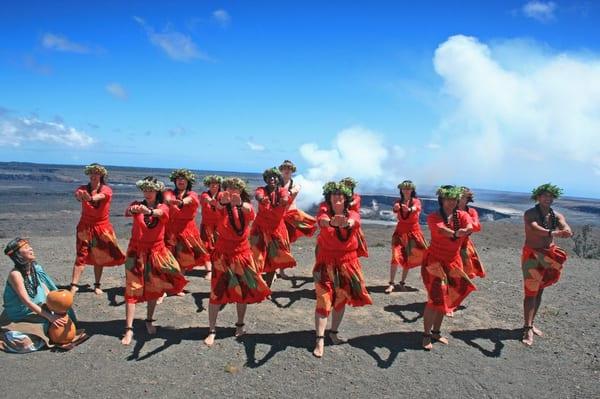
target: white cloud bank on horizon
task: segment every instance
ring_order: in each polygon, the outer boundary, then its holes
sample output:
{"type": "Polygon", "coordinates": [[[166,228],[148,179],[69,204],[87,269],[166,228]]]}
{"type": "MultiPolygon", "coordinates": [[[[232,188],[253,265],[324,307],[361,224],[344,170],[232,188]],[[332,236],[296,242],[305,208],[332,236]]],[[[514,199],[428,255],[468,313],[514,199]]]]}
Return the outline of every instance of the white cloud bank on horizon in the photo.
{"type": "Polygon", "coordinates": [[[30,143],[41,143],[65,147],[78,148],[84,148],[94,144],[96,140],[84,132],[73,127],[57,122],[46,122],[35,118],[17,117],[9,117],[3,114],[0,118],[0,146],[13,147],[18,147],[30,143]]]}
{"type": "Polygon", "coordinates": [[[383,136],[377,132],[358,126],[354,126],[341,131],[336,136],[332,143],[331,148],[320,148],[316,143],[307,143],[302,145],[299,150],[302,157],[309,166],[305,172],[296,176],[294,180],[301,185],[301,194],[298,198],[298,205],[305,210],[322,199],[322,186],[329,181],[336,181],[348,176],[355,178],[359,183],[358,191],[373,190],[378,187],[390,185],[395,181],[395,175],[389,161],[401,159],[404,155],[404,150],[398,146],[389,146],[385,144],[383,136]]]}
{"type": "Polygon", "coordinates": [[[200,59],[206,61],[212,61],[211,57],[199,50],[197,46],[190,36],[173,30],[169,26],[161,32],[156,32],[154,28],[146,23],[145,19],[135,16],[133,18],[145,31],[151,43],[163,51],[167,56],[176,61],[185,62],[189,62],[195,59],[200,59]]]}
{"type": "Polygon", "coordinates": [[[600,176],[600,57],[584,57],[562,53],[553,53],[546,47],[526,40],[510,40],[487,45],[472,37],[457,35],[449,38],[436,49],[433,59],[434,69],[444,81],[438,96],[444,104],[438,126],[433,132],[421,132],[424,146],[417,148],[404,148],[393,145],[393,137],[386,138],[364,127],[352,127],[338,133],[330,148],[324,149],[313,143],[306,143],[300,147],[300,154],[309,168],[295,178],[302,186],[302,192],[298,199],[300,206],[305,208],[321,200],[321,187],[327,181],[352,176],[359,181],[359,192],[394,188],[401,179],[409,178],[419,185],[464,184],[484,188],[520,188],[524,190],[550,180],[563,186],[568,191],[582,191],[581,181],[600,176]]]}
{"type": "MultiPolygon", "coordinates": [[[[556,173],[556,163],[561,163],[563,181],[568,174],[565,169],[576,163],[586,165],[600,175],[600,115],[600,58],[585,58],[563,53],[551,54],[534,44],[520,41],[505,42],[491,47],[472,37],[457,35],[451,37],[437,48],[433,61],[436,72],[444,79],[443,93],[453,100],[451,107],[446,110],[436,133],[446,140],[445,152],[455,156],[466,152],[464,159],[454,160],[457,173],[485,173],[491,177],[501,168],[510,169],[520,162],[524,165],[540,159],[556,173]]],[[[445,157],[436,167],[449,164],[453,157],[445,157]]]]}
{"type": "Polygon", "coordinates": [[[528,17],[546,23],[554,20],[555,18],[554,13],[557,7],[556,3],[552,1],[547,2],[536,0],[532,0],[523,5],[522,10],[523,14],[528,17]]]}

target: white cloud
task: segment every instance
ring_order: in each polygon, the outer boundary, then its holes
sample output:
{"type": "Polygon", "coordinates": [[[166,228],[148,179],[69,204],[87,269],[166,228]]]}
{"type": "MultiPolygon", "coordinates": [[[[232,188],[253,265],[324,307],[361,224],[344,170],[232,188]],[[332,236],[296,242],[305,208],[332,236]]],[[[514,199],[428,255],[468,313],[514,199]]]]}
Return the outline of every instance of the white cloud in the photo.
{"type": "Polygon", "coordinates": [[[326,182],[350,176],[356,179],[359,183],[358,191],[366,191],[397,184],[401,160],[405,157],[405,150],[397,145],[390,146],[385,143],[382,135],[371,130],[359,126],[355,126],[341,131],[336,135],[331,148],[323,149],[314,143],[304,143],[299,150],[302,157],[309,167],[303,174],[298,175],[295,179],[302,187],[302,193],[298,198],[299,206],[306,208],[322,199],[322,187],[326,182]]]}
{"type": "Polygon", "coordinates": [[[123,100],[127,100],[128,98],[128,93],[119,83],[113,82],[114,83],[110,83],[106,86],[106,90],[114,97],[123,100]]]}
{"type": "Polygon", "coordinates": [[[63,123],[51,122],[42,121],[36,118],[12,117],[2,116],[0,119],[0,146],[18,147],[24,144],[33,143],[41,143],[65,147],[82,148],[92,145],[96,140],[84,132],[63,123]]]}
{"type": "Polygon", "coordinates": [[[450,38],[438,47],[433,60],[436,71],[444,81],[443,91],[452,101],[450,108],[445,110],[435,135],[443,141],[445,151],[429,166],[429,172],[439,178],[458,175],[470,177],[516,179],[540,179],[533,172],[558,174],[567,180],[569,165],[588,164],[591,171],[600,156],[600,83],[600,58],[581,57],[570,54],[557,54],[530,43],[532,57],[528,59],[522,43],[517,43],[511,53],[511,42],[489,46],[472,37],[457,35],[450,38]],[[527,64],[528,68],[516,68],[516,64],[527,64]],[[532,162],[537,163],[534,171],[532,162]],[[502,48],[500,54],[495,48],[502,48]]]}
{"type": "Polygon", "coordinates": [[[251,141],[247,141],[246,143],[251,150],[254,151],[263,151],[265,150],[265,146],[251,141]]]}
{"type": "Polygon", "coordinates": [[[43,35],[41,42],[43,46],[47,49],[59,51],[64,52],[70,52],[82,54],[89,53],[90,49],[86,46],[82,44],[76,43],[68,39],[66,36],[49,33],[43,35]]]}
{"type": "Polygon", "coordinates": [[[197,59],[208,61],[213,61],[210,57],[198,49],[191,37],[180,32],[175,31],[168,27],[161,32],[157,32],[140,17],[134,16],[133,19],[143,27],[151,43],[163,51],[168,56],[175,61],[188,62],[197,59]]]}
{"type": "Polygon", "coordinates": [[[222,9],[218,9],[213,12],[212,15],[213,20],[215,20],[221,27],[225,27],[229,26],[231,22],[231,18],[229,14],[226,10],[222,9]]]}
{"type": "Polygon", "coordinates": [[[556,10],[557,6],[553,1],[543,2],[545,1],[532,0],[523,5],[522,10],[523,14],[527,17],[535,19],[541,22],[549,22],[555,19],[554,11],[556,10]]]}

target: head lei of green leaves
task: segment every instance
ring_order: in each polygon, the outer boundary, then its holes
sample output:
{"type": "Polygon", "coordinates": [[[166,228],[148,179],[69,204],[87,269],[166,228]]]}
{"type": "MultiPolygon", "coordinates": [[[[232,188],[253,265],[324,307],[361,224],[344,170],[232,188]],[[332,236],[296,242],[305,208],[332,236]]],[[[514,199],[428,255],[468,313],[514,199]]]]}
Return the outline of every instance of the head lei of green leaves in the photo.
{"type": "Polygon", "coordinates": [[[196,177],[194,173],[190,170],[182,168],[183,169],[177,169],[171,172],[172,173],[168,176],[171,182],[175,182],[177,178],[182,178],[186,179],[189,183],[194,184],[196,180],[196,177]]]}
{"type": "Polygon", "coordinates": [[[232,189],[236,189],[240,191],[240,195],[244,202],[250,202],[250,195],[247,189],[247,182],[239,177],[229,177],[222,180],[221,186],[223,190],[232,189]]]}
{"type": "Polygon", "coordinates": [[[410,180],[405,180],[403,181],[397,185],[397,187],[399,190],[408,189],[414,190],[416,189],[416,185],[410,180]]]}
{"type": "Polygon", "coordinates": [[[283,169],[287,168],[291,169],[292,173],[295,173],[297,169],[295,165],[292,161],[288,160],[284,160],[282,164],[280,165],[278,169],[281,171],[283,171],[283,169]]]}
{"type": "Polygon", "coordinates": [[[208,175],[203,178],[203,183],[205,187],[210,187],[211,184],[222,184],[223,179],[221,176],[215,175],[208,175]]]}
{"type": "Polygon", "coordinates": [[[447,199],[453,199],[458,200],[462,196],[462,192],[461,188],[453,185],[446,185],[439,187],[436,193],[438,197],[438,198],[447,199]]]}
{"type": "Polygon", "coordinates": [[[143,179],[136,182],[137,188],[143,191],[155,191],[160,192],[164,191],[165,187],[164,183],[152,176],[148,176],[143,179]]]}
{"type": "Polygon", "coordinates": [[[348,198],[352,198],[352,192],[349,187],[343,184],[338,182],[330,181],[323,186],[323,195],[326,199],[333,194],[341,194],[348,198]]]}
{"type": "Polygon", "coordinates": [[[267,169],[263,172],[262,176],[265,183],[268,183],[268,181],[271,177],[275,177],[279,182],[282,178],[282,175],[279,169],[275,167],[274,167],[267,169]]]}
{"type": "Polygon", "coordinates": [[[101,165],[97,163],[92,163],[86,166],[85,165],[84,171],[85,175],[98,174],[105,177],[109,174],[106,168],[101,165]]]}
{"type": "Polygon", "coordinates": [[[467,203],[474,202],[474,195],[473,191],[470,188],[463,186],[460,187],[462,193],[461,197],[464,196],[468,197],[467,198],[467,203]]]}
{"type": "Polygon", "coordinates": [[[356,187],[358,184],[358,182],[354,179],[351,177],[346,177],[342,179],[341,179],[339,183],[347,187],[353,192],[356,187]]]}
{"type": "Polygon", "coordinates": [[[537,201],[539,196],[544,193],[548,193],[552,195],[555,199],[559,198],[563,193],[563,190],[557,186],[550,183],[546,183],[546,184],[541,185],[534,189],[533,188],[531,198],[533,201],[537,201]]]}

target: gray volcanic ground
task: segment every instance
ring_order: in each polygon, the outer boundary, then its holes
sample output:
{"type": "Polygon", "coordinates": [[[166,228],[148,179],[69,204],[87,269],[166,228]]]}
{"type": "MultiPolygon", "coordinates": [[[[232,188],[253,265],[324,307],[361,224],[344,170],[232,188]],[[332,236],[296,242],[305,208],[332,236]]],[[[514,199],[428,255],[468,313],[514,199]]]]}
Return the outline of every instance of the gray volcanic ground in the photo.
{"type": "MultiPolygon", "coordinates": [[[[340,334],[349,339],[345,345],[333,346],[328,341],[323,359],[317,360],[310,354],[314,344],[314,297],[311,270],[314,259],[314,238],[299,240],[292,248],[299,265],[289,272],[294,278],[274,282],[272,300],[249,306],[246,323],[248,334],[240,339],[234,339],[235,306],[226,306],[219,317],[217,343],[210,350],[201,343],[207,332],[207,310],[210,285],[199,270],[188,276],[187,296],[167,298],[157,309],[158,335],[150,337],[144,331],[145,305],[138,306],[134,342],[129,348],[119,344],[124,325],[123,287],[124,273],[121,267],[107,268],[103,280],[104,295],[97,296],[85,288],[74,298],[80,326],[93,335],[86,343],[65,354],[46,351],[28,355],[0,354],[0,387],[3,397],[15,398],[47,396],[74,397],[148,398],[193,396],[198,397],[318,397],[547,398],[598,398],[600,391],[599,260],[582,259],[573,253],[573,240],[557,241],[570,253],[560,282],[546,290],[536,323],[546,334],[527,349],[519,341],[522,322],[522,288],[520,263],[523,229],[519,212],[530,204],[526,195],[478,192],[478,204],[488,203],[499,211],[515,210],[515,217],[484,222],[483,231],[473,237],[487,272],[486,278],[474,280],[479,289],[470,295],[453,318],[446,318],[442,331],[451,339],[447,347],[436,345],[430,354],[420,349],[423,309],[426,298],[418,268],[409,272],[408,283],[414,291],[383,294],[388,279],[392,225],[364,225],[371,255],[361,263],[374,305],[347,309],[340,334]]],[[[80,167],[1,164],[0,169],[0,241],[2,245],[17,234],[30,237],[40,263],[59,284],[68,284],[75,253],[75,227],[79,217],[79,205],[71,195],[76,186],[85,181],[80,167]]],[[[111,215],[121,246],[125,249],[130,233],[131,221],[122,216],[126,204],[141,196],[132,184],[141,177],[161,171],[124,168],[111,168],[111,184],[115,193],[111,215]]],[[[566,214],[577,232],[584,223],[594,224],[592,239],[598,240],[597,201],[568,199],[557,201],[556,208],[566,214]]],[[[0,258],[3,281],[11,266],[8,257],[0,258]]],[[[92,269],[86,269],[81,283],[93,283],[92,269]]],[[[246,175],[254,186],[260,182],[258,175],[246,175]]]]}

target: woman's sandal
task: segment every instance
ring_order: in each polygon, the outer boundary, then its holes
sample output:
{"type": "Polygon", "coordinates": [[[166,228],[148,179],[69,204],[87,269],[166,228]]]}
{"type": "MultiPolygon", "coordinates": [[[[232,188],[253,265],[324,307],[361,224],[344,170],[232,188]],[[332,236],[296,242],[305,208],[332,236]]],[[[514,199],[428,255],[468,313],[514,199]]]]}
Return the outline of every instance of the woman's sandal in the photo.
{"type": "Polygon", "coordinates": [[[424,350],[429,351],[433,348],[432,341],[432,335],[430,334],[424,333],[422,334],[423,338],[422,346],[424,350]]]}
{"type": "MultiPolygon", "coordinates": [[[[315,348],[312,353],[314,357],[318,358],[322,358],[323,354],[324,353],[318,354],[316,352],[316,346],[315,344],[315,348]]],[[[316,337],[316,342],[317,344],[320,340],[324,341],[325,337],[324,335],[319,336],[318,334],[316,337]]],[[[324,345],[324,342],[323,343],[324,345]]]]}
{"type": "Polygon", "coordinates": [[[234,335],[237,339],[245,334],[245,332],[242,328],[246,325],[243,323],[235,323],[236,331],[234,335]],[[239,333],[238,330],[241,330],[239,333]]]}
{"type": "Polygon", "coordinates": [[[210,330],[210,328],[207,336],[203,341],[206,346],[210,348],[211,347],[213,346],[215,338],[216,338],[216,329],[210,330]],[[211,335],[213,336],[212,341],[207,341],[208,339],[211,335]]]}
{"type": "Polygon", "coordinates": [[[384,290],[384,293],[389,294],[393,292],[395,288],[395,283],[393,281],[389,281],[388,283],[388,287],[384,290]]]}
{"type": "Polygon", "coordinates": [[[444,337],[441,335],[441,331],[437,331],[431,330],[431,335],[432,341],[438,342],[445,345],[448,345],[448,339],[444,337]]]}

